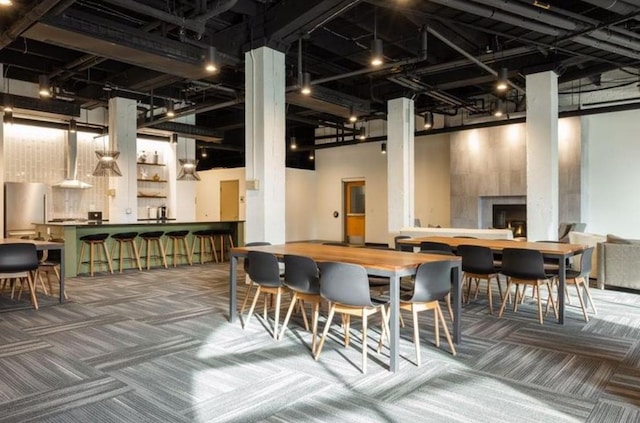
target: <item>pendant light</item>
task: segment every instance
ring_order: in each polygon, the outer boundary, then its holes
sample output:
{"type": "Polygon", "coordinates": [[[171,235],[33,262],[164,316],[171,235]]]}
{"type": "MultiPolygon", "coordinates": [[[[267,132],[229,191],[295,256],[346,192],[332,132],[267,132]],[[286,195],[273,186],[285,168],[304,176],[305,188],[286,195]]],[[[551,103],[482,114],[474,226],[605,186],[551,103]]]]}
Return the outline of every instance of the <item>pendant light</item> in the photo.
{"type": "Polygon", "coordinates": [[[39,93],[40,97],[48,98],[51,97],[52,93],[49,78],[48,76],[43,74],[44,75],[39,75],[39,93]]]}
{"type": "Polygon", "coordinates": [[[366,130],[364,126],[362,126],[358,129],[357,134],[357,138],[362,141],[362,140],[366,140],[366,130]]]}
{"type": "Polygon", "coordinates": [[[349,122],[353,123],[357,122],[358,118],[356,115],[355,115],[353,106],[350,106],[349,122]]]}
{"type": "Polygon", "coordinates": [[[5,108],[3,118],[3,123],[9,125],[13,125],[13,112],[10,110],[6,110],[5,108]]]}
{"type": "Polygon", "coordinates": [[[383,49],[383,44],[382,40],[377,38],[377,19],[376,8],[374,8],[374,35],[373,39],[371,43],[371,53],[370,64],[375,67],[381,66],[384,62],[383,49]]]}
{"type": "Polygon", "coordinates": [[[71,119],[69,122],[69,132],[74,133],[78,132],[77,131],[77,122],[75,119],[71,119]]]}
{"type": "Polygon", "coordinates": [[[312,161],[315,159],[314,150],[311,150],[309,154],[309,160],[312,161]]]}
{"type": "Polygon", "coordinates": [[[290,149],[292,150],[296,150],[297,148],[297,140],[295,136],[292,136],[290,139],[290,149]]]}
{"type": "Polygon", "coordinates": [[[506,113],[506,109],[505,104],[503,99],[499,98],[496,102],[496,103],[493,115],[496,117],[501,117],[506,113]]]}
{"type": "Polygon", "coordinates": [[[0,6],[9,6],[13,5],[13,4],[12,0],[0,0],[0,6]]]}
{"type": "Polygon", "coordinates": [[[302,75],[302,80],[300,85],[301,87],[301,93],[304,95],[310,95],[311,93],[311,80],[310,73],[306,72],[305,71],[302,75]]]}
{"type": "MultiPolygon", "coordinates": [[[[117,162],[120,152],[111,146],[108,134],[108,129],[106,126],[103,130],[103,134],[94,138],[95,139],[102,138],[103,148],[102,150],[96,150],[95,153],[98,159],[98,162],[93,172],[93,176],[106,176],[108,177],[123,176],[118,166],[117,162]]],[[[107,121],[106,116],[106,109],[105,112],[104,121],[107,121]]]]}
{"type": "Polygon", "coordinates": [[[508,88],[508,69],[504,67],[503,66],[498,74],[498,79],[496,85],[496,89],[499,91],[506,91],[508,88]]]}
{"type": "Polygon", "coordinates": [[[218,70],[218,66],[217,49],[213,46],[209,46],[205,52],[205,70],[210,73],[214,73],[218,70]]]}
{"type": "Polygon", "coordinates": [[[166,117],[172,118],[176,116],[175,115],[174,105],[173,101],[169,100],[166,111],[166,117]]]}
{"type": "Polygon", "coordinates": [[[427,129],[431,129],[433,126],[433,113],[431,112],[426,112],[424,115],[424,128],[427,129]]]}
{"type": "Polygon", "coordinates": [[[383,142],[381,145],[381,154],[386,155],[387,153],[387,144],[383,142]]]}
{"type": "MultiPolygon", "coordinates": [[[[199,161],[196,159],[190,159],[186,158],[182,159],[179,158],[178,161],[180,165],[180,170],[178,175],[176,179],[179,181],[200,181],[200,177],[197,173],[197,166],[199,161]]],[[[185,155],[186,157],[186,144],[187,143],[183,142],[185,155]]],[[[179,143],[177,147],[179,149],[179,143]]]]}

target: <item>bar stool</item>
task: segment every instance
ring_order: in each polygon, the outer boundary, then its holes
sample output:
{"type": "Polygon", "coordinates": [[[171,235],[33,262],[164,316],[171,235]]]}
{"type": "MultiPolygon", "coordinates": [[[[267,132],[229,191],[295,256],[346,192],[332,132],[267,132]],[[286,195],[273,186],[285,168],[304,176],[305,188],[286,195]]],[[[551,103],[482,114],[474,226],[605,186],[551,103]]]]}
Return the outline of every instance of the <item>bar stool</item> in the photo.
{"type": "Polygon", "coordinates": [[[167,256],[172,257],[173,267],[177,266],[178,257],[186,257],[188,264],[192,266],[191,256],[186,237],[190,231],[186,230],[182,230],[180,231],[172,231],[165,234],[167,238],[166,242],[165,251],[167,256]],[[172,247],[170,251],[170,246],[172,247]],[[182,252],[180,252],[182,248],[182,252]]]}
{"type": "Polygon", "coordinates": [[[204,264],[204,255],[207,254],[206,251],[207,242],[208,240],[211,249],[212,261],[218,262],[218,258],[217,253],[215,247],[215,237],[212,230],[200,230],[193,232],[194,238],[191,250],[191,260],[193,263],[193,256],[198,255],[200,256],[200,264],[204,264]],[[196,246],[200,246],[197,252],[196,250],[196,246]]]}
{"type": "Polygon", "coordinates": [[[113,274],[112,262],[106,245],[106,240],[109,236],[108,232],[96,234],[86,235],[79,238],[82,243],[77,270],[77,274],[80,274],[82,264],[88,264],[90,276],[94,276],[94,264],[107,264],[110,273],[113,274]],[[94,253],[94,246],[101,246],[104,256],[104,260],[99,260],[94,253]],[[82,261],[86,245],[89,245],[89,261],[82,261]]]}
{"type": "Polygon", "coordinates": [[[123,272],[123,260],[132,261],[134,260],[139,270],[142,270],[138,250],[135,239],[138,235],[138,232],[124,232],[122,233],[118,233],[111,236],[114,241],[111,252],[112,261],[116,260],[114,253],[117,246],[118,251],[119,273],[123,272]],[[129,246],[129,257],[124,256],[126,246],[129,246]]]}
{"type": "Polygon", "coordinates": [[[224,261],[225,243],[225,237],[229,244],[228,248],[234,248],[233,235],[233,231],[230,229],[215,229],[210,231],[213,235],[213,244],[215,247],[215,238],[219,236],[220,254],[220,261],[224,261]]]}
{"type": "Polygon", "coordinates": [[[151,231],[149,232],[144,232],[139,234],[141,241],[139,251],[142,258],[146,259],[146,267],[148,271],[151,266],[151,259],[161,259],[163,267],[168,269],[165,252],[161,239],[164,233],[163,231],[151,231]],[[155,245],[157,253],[152,255],[152,251],[154,245],[155,245]]]}

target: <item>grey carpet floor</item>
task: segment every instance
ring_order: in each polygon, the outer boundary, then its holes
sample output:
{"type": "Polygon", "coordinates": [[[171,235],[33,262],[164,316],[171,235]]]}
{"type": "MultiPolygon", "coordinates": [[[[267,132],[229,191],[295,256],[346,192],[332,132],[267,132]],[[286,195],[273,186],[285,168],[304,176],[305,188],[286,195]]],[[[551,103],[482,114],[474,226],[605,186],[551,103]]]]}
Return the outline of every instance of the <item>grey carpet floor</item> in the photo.
{"type": "MultiPolygon", "coordinates": [[[[300,316],[294,316],[283,340],[274,341],[270,334],[272,319],[253,318],[246,329],[227,321],[228,287],[228,264],[195,266],[68,279],[69,303],[54,306],[49,299],[39,311],[12,305],[4,292],[0,306],[0,422],[302,422],[414,422],[640,422],[640,294],[592,289],[599,312],[586,324],[579,309],[568,305],[566,324],[560,327],[550,316],[543,325],[537,324],[534,301],[528,300],[516,314],[508,310],[502,319],[489,315],[483,296],[463,309],[463,342],[453,358],[443,338],[440,349],[434,346],[433,317],[428,313],[421,317],[422,367],[416,367],[409,314],[404,316],[409,326],[401,331],[401,370],[394,374],[387,371],[388,349],[376,354],[380,320],[371,322],[367,344],[370,352],[367,375],[360,373],[361,341],[359,324],[352,320],[352,342],[348,348],[342,347],[340,327],[334,326],[317,363],[310,355],[311,335],[303,330],[300,316]]],[[[241,283],[240,299],[246,287],[241,283]]]]}

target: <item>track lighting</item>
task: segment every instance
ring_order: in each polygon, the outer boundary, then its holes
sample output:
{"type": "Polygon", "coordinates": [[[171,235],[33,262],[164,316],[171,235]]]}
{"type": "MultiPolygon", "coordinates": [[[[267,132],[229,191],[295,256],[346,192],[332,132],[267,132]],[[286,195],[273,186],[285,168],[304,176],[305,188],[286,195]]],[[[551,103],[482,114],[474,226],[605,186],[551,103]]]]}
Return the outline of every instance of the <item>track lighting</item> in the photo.
{"type": "Polygon", "coordinates": [[[51,89],[49,78],[48,76],[43,74],[44,75],[39,75],[39,95],[42,97],[51,97],[52,94],[51,89]]]}
{"type": "Polygon", "coordinates": [[[205,71],[212,73],[218,71],[217,49],[213,46],[209,46],[205,53],[205,71]]]}
{"type": "Polygon", "coordinates": [[[433,113],[431,112],[426,112],[424,115],[424,128],[427,129],[431,129],[433,126],[433,113]]]}
{"type": "Polygon", "coordinates": [[[496,86],[497,91],[506,91],[508,88],[508,69],[503,67],[498,74],[498,78],[496,86]]]}
{"type": "Polygon", "coordinates": [[[301,88],[301,93],[305,95],[310,95],[311,93],[311,80],[310,73],[306,72],[305,71],[302,75],[301,88]]]}

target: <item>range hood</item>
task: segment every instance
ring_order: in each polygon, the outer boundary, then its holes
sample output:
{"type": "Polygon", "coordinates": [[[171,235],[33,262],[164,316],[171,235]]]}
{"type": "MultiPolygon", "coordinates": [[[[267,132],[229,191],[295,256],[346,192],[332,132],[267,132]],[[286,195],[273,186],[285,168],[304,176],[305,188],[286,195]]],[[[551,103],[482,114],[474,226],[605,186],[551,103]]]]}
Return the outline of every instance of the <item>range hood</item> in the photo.
{"type": "Polygon", "coordinates": [[[77,179],[77,133],[68,131],[67,134],[67,141],[65,144],[65,179],[59,183],[53,184],[53,187],[71,189],[87,189],[93,186],[77,179]]]}

